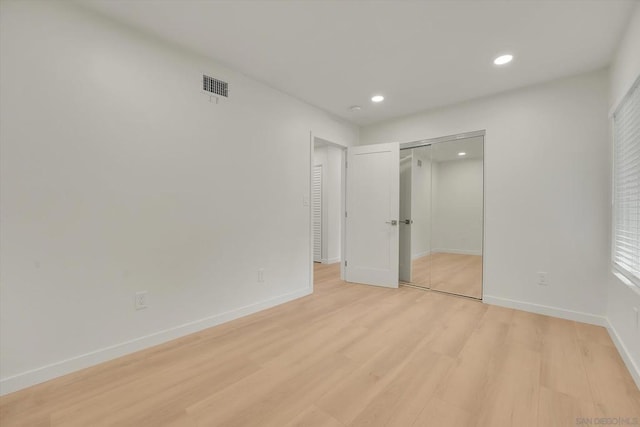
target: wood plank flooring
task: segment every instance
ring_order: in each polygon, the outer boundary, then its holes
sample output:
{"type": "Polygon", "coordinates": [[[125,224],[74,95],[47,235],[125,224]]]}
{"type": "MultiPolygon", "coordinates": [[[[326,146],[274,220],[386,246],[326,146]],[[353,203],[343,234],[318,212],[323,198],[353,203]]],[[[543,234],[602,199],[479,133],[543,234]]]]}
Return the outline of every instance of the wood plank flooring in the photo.
{"type": "Polygon", "coordinates": [[[447,253],[434,253],[414,259],[412,263],[412,280],[411,284],[432,289],[478,299],[482,299],[482,256],[447,253]]]}
{"type": "Polygon", "coordinates": [[[640,418],[640,394],[604,328],[483,304],[477,301],[406,287],[395,290],[340,282],[337,265],[315,265],[315,293],[310,296],[0,398],[0,426],[14,426],[358,426],[491,426],[572,426],[602,417],[640,418]]]}

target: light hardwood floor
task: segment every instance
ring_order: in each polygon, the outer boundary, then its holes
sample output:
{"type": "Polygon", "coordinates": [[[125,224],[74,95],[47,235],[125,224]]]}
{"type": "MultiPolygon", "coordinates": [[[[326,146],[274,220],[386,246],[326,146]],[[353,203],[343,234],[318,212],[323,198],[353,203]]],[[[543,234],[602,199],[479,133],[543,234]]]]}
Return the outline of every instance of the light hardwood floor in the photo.
{"type": "Polygon", "coordinates": [[[482,256],[447,253],[435,253],[412,260],[412,284],[432,289],[478,299],[482,299],[482,256]]]}
{"type": "Polygon", "coordinates": [[[316,265],[315,293],[310,296],[0,398],[0,426],[13,426],[332,426],[488,426],[574,426],[580,421],[597,417],[640,417],[640,395],[604,328],[488,305],[468,299],[405,287],[396,290],[344,283],[338,279],[337,265],[316,265]]]}

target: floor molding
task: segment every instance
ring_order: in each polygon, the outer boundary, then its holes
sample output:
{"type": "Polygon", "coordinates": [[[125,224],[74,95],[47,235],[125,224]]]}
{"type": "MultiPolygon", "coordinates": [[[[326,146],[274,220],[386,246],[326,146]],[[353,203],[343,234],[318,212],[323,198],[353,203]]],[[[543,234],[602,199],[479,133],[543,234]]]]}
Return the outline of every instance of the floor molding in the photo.
{"type": "Polygon", "coordinates": [[[303,289],[282,295],[259,302],[167,329],[70,358],[12,376],[0,380],[0,396],[16,391],[95,365],[196,332],[245,316],[309,295],[313,292],[312,288],[306,287],[303,289]]]}
{"type": "Polygon", "coordinates": [[[612,340],[631,375],[638,389],[640,389],[640,367],[636,365],[629,351],[620,337],[615,328],[608,320],[606,326],[609,334],[612,340]]]}
{"type": "Polygon", "coordinates": [[[504,307],[516,309],[534,313],[556,317],[606,327],[608,323],[607,319],[603,316],[555,307],[542,305],[519,301],[487,295],[483,295],[483,302],[504,307]]]}
{"type": "Polygon", "coordinates": [[[431,250],[427,250],[427,251],[420,252],[412,255],[412,260],[414,260],[431,254],[431,250]]]}
{"type": "Polygon", "coordinates": [[[447,253],[465,255],[474,255],[478,256],[482,255],[482,250],[475,250],[461,249],[439,248],[435,248],[437,249],[433,249],[429,252],[434,253],[447,253]]]}

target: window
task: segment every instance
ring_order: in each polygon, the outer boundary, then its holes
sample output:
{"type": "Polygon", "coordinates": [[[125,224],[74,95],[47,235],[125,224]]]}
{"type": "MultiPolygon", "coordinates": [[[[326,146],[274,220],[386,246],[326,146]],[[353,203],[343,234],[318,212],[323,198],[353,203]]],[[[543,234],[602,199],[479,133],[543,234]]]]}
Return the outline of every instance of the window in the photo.
{"type": "Polygon", "coordinates": [[[640,286],[640,88],[640,78],[638,78],[617,109],[613,116],[614,136],[613,187],[613,228],[612,259],[615,270],[635,285],[640,286]]]}

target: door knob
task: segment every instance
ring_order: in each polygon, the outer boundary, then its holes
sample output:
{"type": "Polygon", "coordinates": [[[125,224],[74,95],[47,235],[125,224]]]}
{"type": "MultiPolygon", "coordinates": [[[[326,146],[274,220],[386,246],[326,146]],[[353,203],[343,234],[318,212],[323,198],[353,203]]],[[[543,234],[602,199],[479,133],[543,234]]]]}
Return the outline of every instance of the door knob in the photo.
{"type": "Polygon", "coordinates": [[[401,221],[405,224],[409,225],[413,223],[413,220],[409,219],[404,219],[406,220],[401,221]]]}
{"type": "Polygon", "coordinates": [[[394,226],[398,224],[398,221],[396,220],[392,220],[390,221],[386,221],[387,224],[390,224],[394,226]]]}

